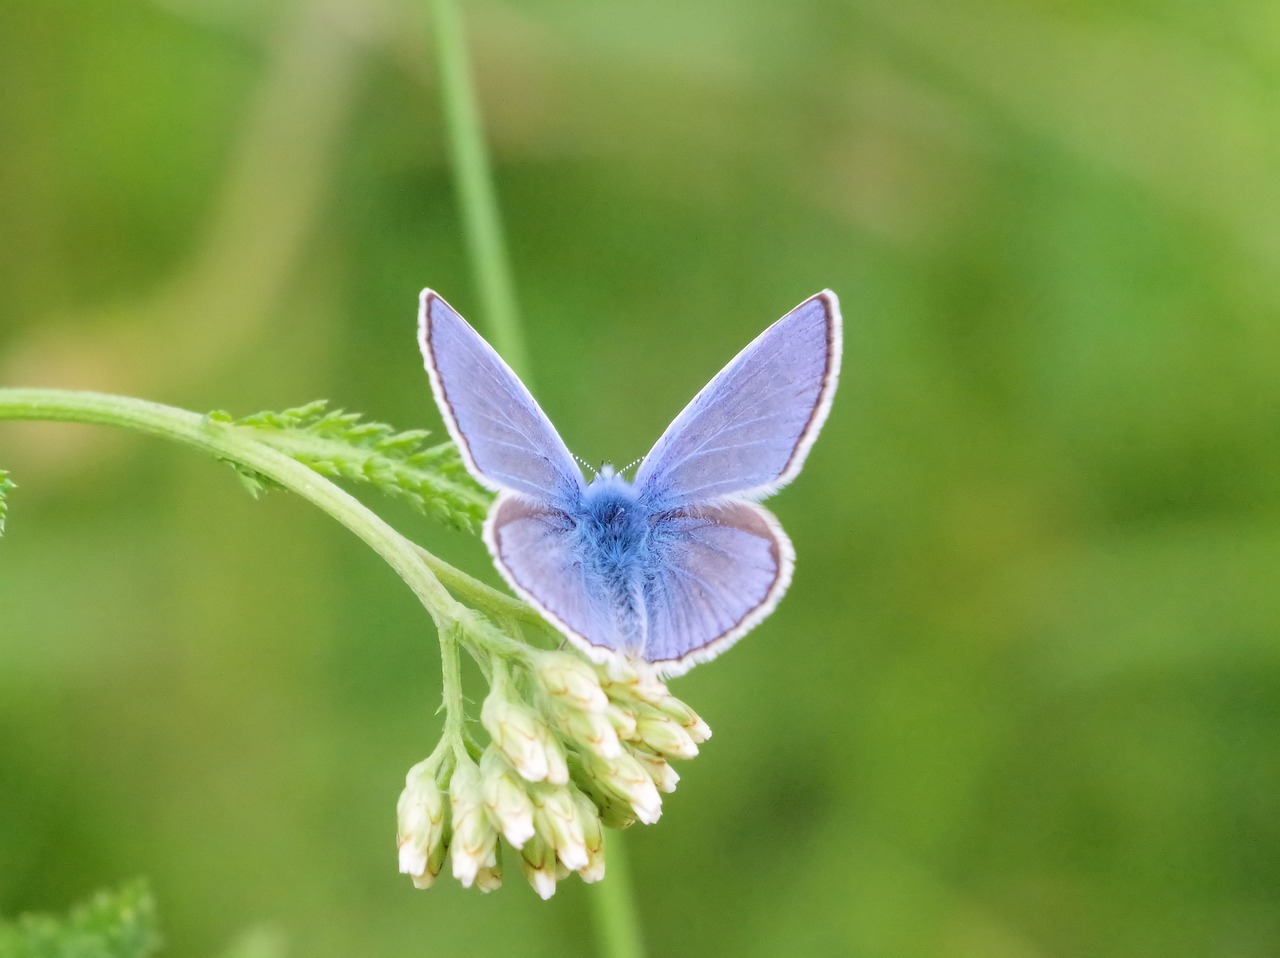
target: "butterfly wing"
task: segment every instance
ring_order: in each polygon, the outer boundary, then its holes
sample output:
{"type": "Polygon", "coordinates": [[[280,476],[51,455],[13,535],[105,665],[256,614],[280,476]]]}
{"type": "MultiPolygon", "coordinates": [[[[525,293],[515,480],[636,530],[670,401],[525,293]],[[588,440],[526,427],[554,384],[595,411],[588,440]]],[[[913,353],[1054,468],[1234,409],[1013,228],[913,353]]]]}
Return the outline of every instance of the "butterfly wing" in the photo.
{"type": "Polygon", "coordinates": [[[542,501],[569,502],[583,489],[583,478],[568,449],[524,385],[490,345],[438,294],[424,289],[420,299],[419,342],[436,399],[450,433],[457,444],[471,473],[484,485],[495,490],[509,489],[542,501]]]}
{"type": "Polygon", "coordinates": [[[585,552],[575,517],[563,510],[530,502],[522,497],[503,494],[497,499],[485,524],[484,537],[499,570],[515,591],[595,660],[603,662],[611,653],[635,650],[642,639],[640,617],[624,615],[618,602],[611,601],[585,552]]]}
{"type": "Polygon", "coordinates": [[[655,519],[648,555],[635,569],[630,588],[621,589],[596,572],[590,545],[582,540],[575,517],[561,510],[532,503],[520,496],[502,495],[485,525],[485,538],[500,571],[513,589],[593,659],[602,662],[614,654],[639,655],[668,675],[681,674],[699,662],[715,657],[770,613],[789,584],[795,559],[790,543],[771,513],[751,503],[726,503],[670,512],[655,519]]]}
{"type": "Polygon", "coordinates": [[[600,541],[583,538],[584,485],[580,471],[547,418],[506,364],[440,297],[428,290],[422,293],[419,340],[438,403],[472,473],[487,486],[501,491],[485,525],[485,539],[503,575],[515,590],[596,661],[618,654],[639,654],[668,674],[679,674],[725,649],[771,612],[790,582],[794,559],[790,543],[770,512],[740,499],[766,496],[796,475],[826,416],[838,373],[841,329],[837,300],[829,291],[811,298],[775,323],[733,360],[676,419],[641,465],[636,481],[651,531],[642,554],[623,575],[601,572],[600,541]]]}
{"type": "Polygon", "coordinates": [[[753,504],[731,502],[668,513],[656,520],[651,565],[646,574],[646,638],[643,656],[669,675],[681,674],[699,662],[715,657],[770,613],[790,583],[795,557],[789,540],[769,511],[753,504]]]}
{"type": "Polygon", "coordinates": [[[768,328],[727,365],[678,416],[643,461],[634,480],[658,508],[712,501],[726,497],[757,499],[768,496],[791,480],[798,472],[827,415],[837,381],[841,354],[841,322],[837,298],[828,290],[806,300],[768,328]]]}

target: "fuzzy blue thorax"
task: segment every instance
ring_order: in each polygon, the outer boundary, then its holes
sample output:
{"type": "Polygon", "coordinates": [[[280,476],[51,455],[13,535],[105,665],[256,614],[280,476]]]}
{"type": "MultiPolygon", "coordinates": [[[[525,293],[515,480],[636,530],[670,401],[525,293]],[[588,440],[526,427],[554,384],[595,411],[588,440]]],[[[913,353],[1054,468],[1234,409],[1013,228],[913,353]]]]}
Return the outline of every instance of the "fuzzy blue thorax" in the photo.
{"type": "Polygon", "coordinates": [[[599,561],[599,571],[606,575],[634,569],[639,553],[645,549],[649,533],[649,512],[641,507],[637,488],[630,482],[606,466],[588,486],[583,494],[580,533],[593,547],[599,561]]]}

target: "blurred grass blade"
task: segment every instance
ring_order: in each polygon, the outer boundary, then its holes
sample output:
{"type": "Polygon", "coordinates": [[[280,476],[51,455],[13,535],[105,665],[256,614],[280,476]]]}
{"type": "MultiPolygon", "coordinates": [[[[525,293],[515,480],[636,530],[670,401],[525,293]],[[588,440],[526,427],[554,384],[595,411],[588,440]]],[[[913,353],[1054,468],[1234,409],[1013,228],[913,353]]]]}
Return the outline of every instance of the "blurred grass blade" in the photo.
{"type": "Polygon", "coordinates": [[[492,344],[532,390],[532,386],[510,266],[476,96],[471,81],[462,22],[453,0],[433,0],[435,34],[451,160],[470,260],[492,344]]]}

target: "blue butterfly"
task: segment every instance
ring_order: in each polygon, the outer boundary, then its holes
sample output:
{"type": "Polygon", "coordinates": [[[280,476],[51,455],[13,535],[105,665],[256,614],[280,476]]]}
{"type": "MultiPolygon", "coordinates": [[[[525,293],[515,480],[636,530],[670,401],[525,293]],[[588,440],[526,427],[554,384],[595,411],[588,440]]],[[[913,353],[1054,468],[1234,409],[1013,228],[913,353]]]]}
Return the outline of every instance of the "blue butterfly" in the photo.
{"type": "Polygon", "coordinates": [[[486,341],[440,295],[425,289],[420,298],[419,341],[436,400],[470,472],[481,484],[499,493],[484,525],[484,538],[499,570],[511,587],[596,662],[618,655],[652,662],[662,674],[676,675],[719,654],[771,613],[790,583],[795,551],[773,514],[754,503],[778,490],[797,475],[830,409],[841,361],[841,320],[836,296],[828,290],[809,298],[772,325],[741,352],[682,411],[643,460],[632,482],[604,466],[589,484],[556,430],[519,379],[486,341]]]}

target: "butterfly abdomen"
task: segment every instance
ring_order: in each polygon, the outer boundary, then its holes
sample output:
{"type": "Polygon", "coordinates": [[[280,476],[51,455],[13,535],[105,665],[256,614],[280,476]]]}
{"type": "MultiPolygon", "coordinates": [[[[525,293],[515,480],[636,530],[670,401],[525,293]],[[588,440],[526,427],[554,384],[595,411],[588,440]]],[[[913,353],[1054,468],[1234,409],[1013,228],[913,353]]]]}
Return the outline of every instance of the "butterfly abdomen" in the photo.
{"type": "Polygon", "coordinates": [[[644,572],[650,547],[650,525],[647,512],[638,501],[634,487],[620,476],[600,476],[589,486],[583,498],[583,515],[579,525],[586,576],[613,615],[619,632],[633,652],[641,652],[645,643],[644,572]]]}

